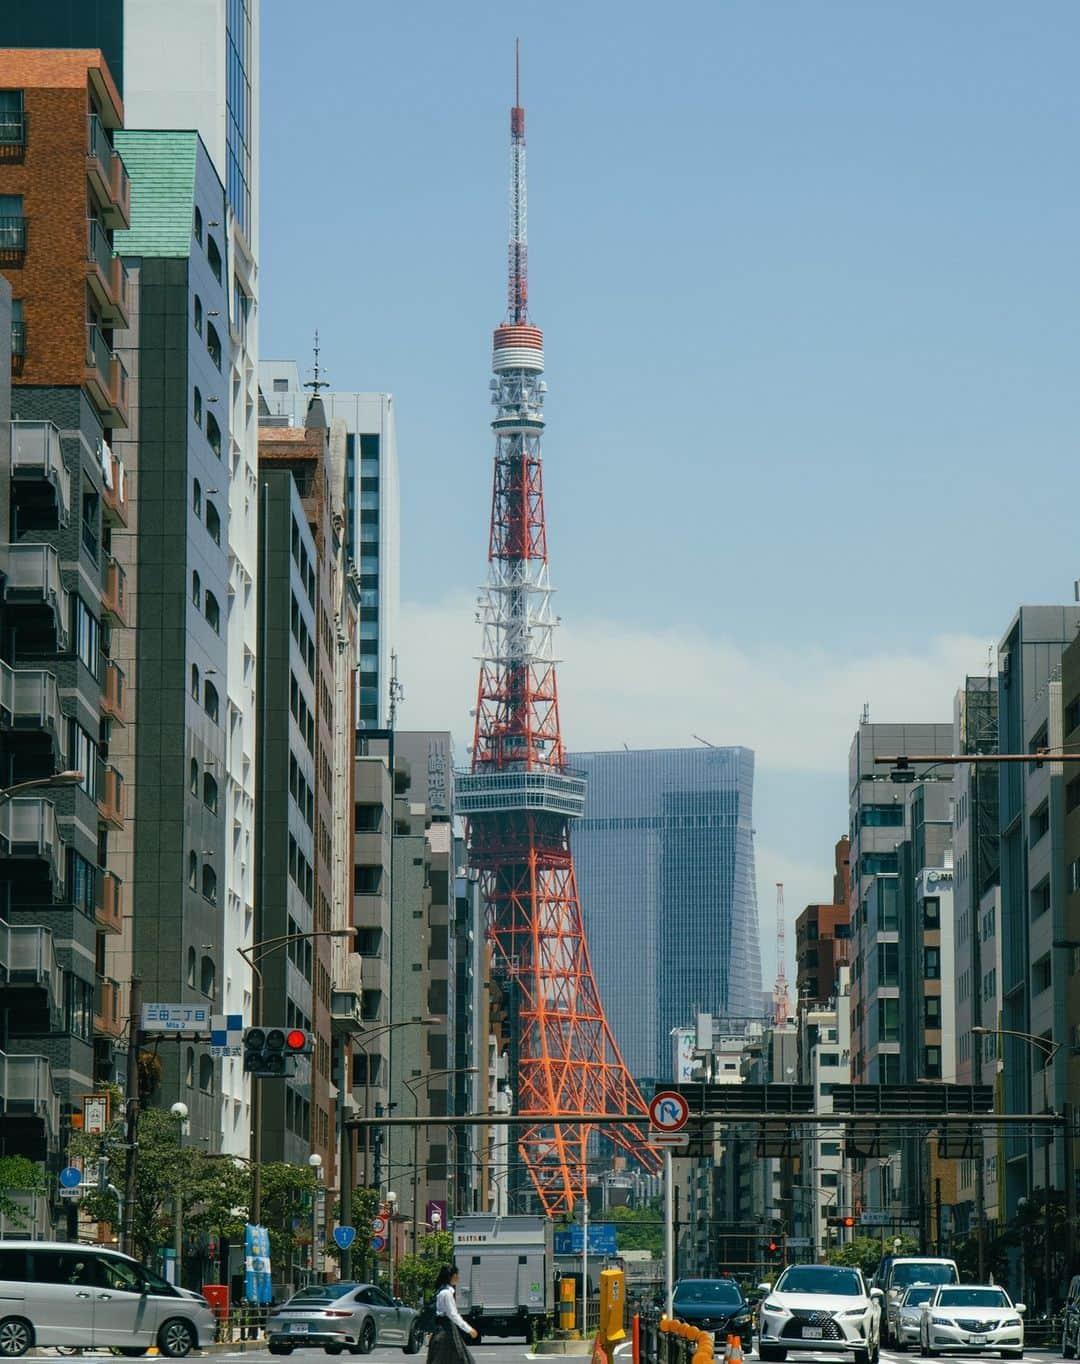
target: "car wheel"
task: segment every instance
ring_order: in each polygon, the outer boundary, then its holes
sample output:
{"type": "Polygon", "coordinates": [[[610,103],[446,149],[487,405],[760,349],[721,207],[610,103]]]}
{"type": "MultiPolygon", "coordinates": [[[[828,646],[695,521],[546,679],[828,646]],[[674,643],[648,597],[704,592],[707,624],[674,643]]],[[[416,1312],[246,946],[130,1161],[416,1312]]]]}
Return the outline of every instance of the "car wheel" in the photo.
{"type": "Polygon", "coordinates": [[[763,1344],[759,1340],[759,1350],[758,1348],[759,1359],[763,1361],[782,1361],[786,1359],[787,1352],[786,1349],[763,1344]]]}
{"type": "Polygon", "coordinates": [[[748,1334],[740,1337],[741,1345],[745,1357],[749,1355],[752,1349],[753,1342],[752,1335],[748,1334]]]}
{"type": "Polygon", "coordinates": [[[187,1356],[196,1344],[195,1334],[190,1324],[182,1319],[174,1318],[165,1322],[158,1332],[158,1345],[161,1354],[169,1358],[182,1358],[187,1356]]]}
{"type": "Polygon", "coordinates": [[[423,1334],[419,1328],[418,1323],[414,1322],[410,1330],[408,1340],[403,1348],[403,1352],[408,1355],[419,1353],[422,1344],[423,1334]]]}
{"type": "Polygon", "coordinates": [[[374,1349],[376,1342],[376,1330],[374,1322],[369,1317],[363,1324],[356,1353],[369,1354],[374,1349]]]}
{"type": "Polygon", "coordinates": [[[0,1356],[8,1358],[21,1357],[34,1343],[34,1333],[30,1323],[23,1319],[15,1317],[10,1317],[0,1321],[0,1356]]]}
{"type": "Polygon", "coordinates": [[[268,1347],[269,1353],[277,1355],[287,1355],[292,1353],[294,1347],[275,1343],[271,1343],[268,1347]]]}
{"type": "Polygon", "coordinates": [[[340,1355],[342,1352],[344,1347],[340,1345],[328,1345],[325,1347],[325,1353],[329,1355],[340,1355]]]}
{"type": "Polygon", "coordinates": [[[1002,1358],[1018,1360],[1023,1359],[1024,1355],[1024,1351],[1023,1348],[1015,1350],[1002,1351],[1002,1358]]]}
{"type": "Polygon", "coordinates": [[[853,1364],[870,1364],[871,1358],[871,1352],[868,1346],[867,1348],[855,1349],[853,1352],[853,1364]]]}

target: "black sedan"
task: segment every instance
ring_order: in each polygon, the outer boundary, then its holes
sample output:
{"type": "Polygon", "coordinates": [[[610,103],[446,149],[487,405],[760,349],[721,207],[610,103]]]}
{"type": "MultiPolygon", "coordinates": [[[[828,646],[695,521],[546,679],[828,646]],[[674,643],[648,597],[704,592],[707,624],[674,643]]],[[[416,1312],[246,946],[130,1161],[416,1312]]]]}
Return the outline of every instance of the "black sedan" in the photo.
{"type": "Polygon", "coordinates": [[[704,1330],[711,1330],[716,1341],[721,1342],[729,1335],[739,1335],[744,1353],[751,1349],[753,1328],[753,1310],[744,1297],[737,1283],[730,1278],[713,1279],[681,1279],[674,1285],[673,1312],[675,1318],[704,1330]]]}

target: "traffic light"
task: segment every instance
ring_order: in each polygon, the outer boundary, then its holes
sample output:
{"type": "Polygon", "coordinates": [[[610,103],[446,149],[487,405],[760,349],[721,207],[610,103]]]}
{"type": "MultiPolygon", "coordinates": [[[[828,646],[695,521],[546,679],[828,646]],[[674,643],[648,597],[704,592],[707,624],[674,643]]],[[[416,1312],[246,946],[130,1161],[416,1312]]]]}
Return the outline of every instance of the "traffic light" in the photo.
{"type": "Polygon", "coordinates": [[[830,1216],[826,1219],[828,1228],[853,1228],[856,1224],[856,1219],[852,1216],[830,1216]]]}
{"type": "Polygon", "coordinates": [[[244,1072],[259,1078],[282,1078],[294,1072],[294,1057],[311,1055],[314,1050],[315,1039],[313,1034],[303,1029],[272,1027],[246,1029],[243,1036],[244,1060],[244,1072]]]}
{"type": "Polygon", "coordinates": [[[782,1250],[781,1243],[775,1239],[770,1239],[766,1247],[767,1252],[769,1259],[776,1260],[780,1258],[782,1254],[782,1250]]]}

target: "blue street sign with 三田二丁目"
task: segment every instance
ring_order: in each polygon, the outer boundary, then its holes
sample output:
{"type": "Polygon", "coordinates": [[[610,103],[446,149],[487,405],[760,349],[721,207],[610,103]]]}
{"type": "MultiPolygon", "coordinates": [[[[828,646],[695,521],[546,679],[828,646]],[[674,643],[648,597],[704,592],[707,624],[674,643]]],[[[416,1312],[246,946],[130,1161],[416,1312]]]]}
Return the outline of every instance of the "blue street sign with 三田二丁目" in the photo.
{"type": "Polygon", "coordinates": [[[348,1251],[356,1237],[356,1227],[347,1225],[339,1225],[334,1228],[333,1233],[334,1240],[339,1249],[348,1251]]]}
{"type": "MultiPolygon", "coordinates": [[[[589,1223],[588,1234],[588,1250],[590,1255],[605,1256],[613,1256],[617,1253],[616,1232],[615,1223],[589,1223]]],[[[554,1253],[558,1255],[581,1255],[584,1248],[584,1227],[579,1223],[575,1223],[565,1230],[554,1234],[554,1253]]]]}

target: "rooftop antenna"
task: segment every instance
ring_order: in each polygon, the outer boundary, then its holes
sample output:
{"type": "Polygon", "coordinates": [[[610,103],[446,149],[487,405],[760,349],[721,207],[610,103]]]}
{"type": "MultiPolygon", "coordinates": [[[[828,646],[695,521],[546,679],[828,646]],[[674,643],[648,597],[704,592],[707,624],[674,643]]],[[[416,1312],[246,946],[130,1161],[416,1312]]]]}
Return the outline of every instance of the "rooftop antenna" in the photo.
{"type": "Polygon", "coordinates": [[[389,698],[388,727],[392,732],[395,727],[398,704],[404,700],[404,689],[399,679],[398,670],[398,657],[396,652],[391,652],[391,674],[389,684],[389,698]]]}
{"type": "Polygon", "coordinates": [[[861,724],[867,724],[870,722],[870,706],[868,701],[864,703],[861,715],[861,724]]]}
{"type": "Polygon", "coordinates": [[[321,373],[319,361],[320,352],[319,333],[316,328],[314,335],[313,354],[314,352],[313,379],[305,382],[303,386],[312,389],[314,399],[318,397],[321,389],[330,387],[329,382],[320,377],[321,373]]]}
{"type": "Polygon", "coordinates": [[[691,738],[693,738],[704,746],[710,748],[714,748],[717,746],[706,739],[696,734],[692,734],[691,738]]]}

